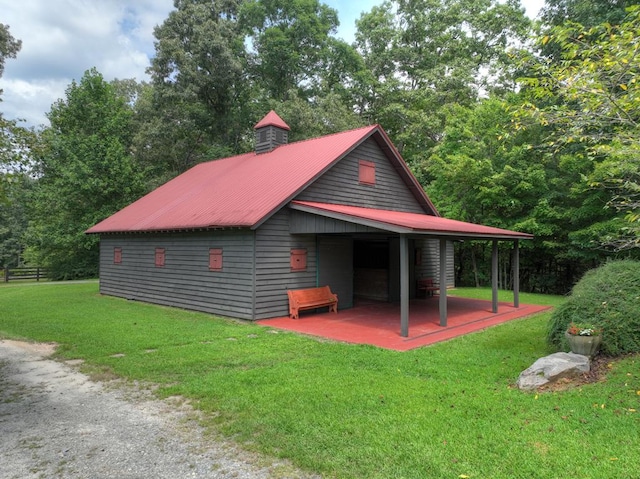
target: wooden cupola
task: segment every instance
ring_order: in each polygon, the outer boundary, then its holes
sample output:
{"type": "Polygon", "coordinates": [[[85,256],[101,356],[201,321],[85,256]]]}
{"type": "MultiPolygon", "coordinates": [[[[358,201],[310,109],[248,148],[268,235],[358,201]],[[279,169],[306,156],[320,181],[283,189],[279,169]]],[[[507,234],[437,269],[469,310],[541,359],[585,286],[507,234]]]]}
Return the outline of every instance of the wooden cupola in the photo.
{"type": "Polygon", "coordinates": [[[271,110],[263,119],[254,126],[255,134],[255,151],[259,154],[271,151],[277,147],[288,143],[288,135],[290,128],[277,114],[275,111],[271,110]]]}

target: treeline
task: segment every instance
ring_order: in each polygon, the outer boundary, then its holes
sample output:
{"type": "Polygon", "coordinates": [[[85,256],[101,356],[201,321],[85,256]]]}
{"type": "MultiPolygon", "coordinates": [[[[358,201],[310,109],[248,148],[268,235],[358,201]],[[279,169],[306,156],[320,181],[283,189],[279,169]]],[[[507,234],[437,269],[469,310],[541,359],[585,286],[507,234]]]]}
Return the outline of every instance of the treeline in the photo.
{"type": "MultiPolygon", "coordinates": [[[[107,82],[95,68],[87,71],[48,112],[49,126],[34,132],[0,116],[0,267],[25,261],[50,268],[59,279],[97,275],[98,238],[82,234],[88,227],[195,164],[251,150],[253,125],[272,108],[290,124],[293,141],[373,123],[381,123],[443,216],[532,233],[536,240],[522,244],[521,287],[534,292],[566,293],[583,272],[614,256],[638,256],[638,230],[640,81],[636,80],[639,67],[640,12],[626,0],[548,0],[538,23],[528,19],[517,0],[391,0],[360,16],[353,45],[335,37],[339,14],[318,0],[175,0],[175,8],[155,31],[156,53],[149,67],[150,83],[121,80],[107,82]]],[[[457,284],[487,284],[488,245],[467,241],[457,245],[457,284]]],[[[0,73],[5,60],[19,55],[20,43],[0,24],[0,73]]],[[[505,253],[500,269],[503,286],[509,286],[509,258],[505,253]]]]}

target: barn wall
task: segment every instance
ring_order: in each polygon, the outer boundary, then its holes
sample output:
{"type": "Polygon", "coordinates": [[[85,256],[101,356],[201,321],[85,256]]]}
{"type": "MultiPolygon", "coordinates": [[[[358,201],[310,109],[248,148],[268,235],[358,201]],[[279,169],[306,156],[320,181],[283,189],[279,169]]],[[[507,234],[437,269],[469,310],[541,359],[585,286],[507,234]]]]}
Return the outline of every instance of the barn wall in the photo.
{"type": "MultiPolygon", "coordinates": [[[[431,278],[438,284],[440,272],[439,253],[439,239],[419,238],[414,241],[416,249],[421,249],[421,253],[422,257],[421,264],[415,266],[415,279],[431,278]]],[[[453,242],[447,241],[447,287],[451,288],[455,286],[454,255],[453,242]]]]}
{"type": "Polygon", "coordinates": [[[253,289],[253,231],[226,231],[205,233],[126,235],[105,235],[101,238],[100,261],[100,291],[104,294],[244,319],[252,319],[253,289]],[[210,271],[209,266],[209,248],[222,249],[223,271],[210,271]],[[165,248],[165,266],[155,267],[155,248],[165,248]],[[114,251],[116,247],[122,249],[122,264],[114,264],[114,251]]]}
{"type": "Polygon", "coordinates": [[[351,153],[335,165],[326,173],[297,197],[296,200],[321,202],[418,213],[425,212],[374,139],[368,139],[351,153]],[[376,173],[376,185],[361,184],[359,180],[359,160],[369,161],[375,163],[376,173]]]}
{"type": "Polygon", "coordinates": [[[304,235],[290,235],[289,230],[289,210],[285,207],[256,230],[256,301],[255,320],[288,315],[288,289],[312,288],[317,286],[316,236],[312,234],[304,235]],[[292,249],[304,249],[307,253],[307,267],[305,271],[295,272],[291,271],[290,261],[292,249]]]}
{"type": "Polygon", "coordinates": [[[385,235],[389,234],[388,232],[378,229],[349,222],[325,217],[319,215],[293,210],[289,212],[290,224],[290,233],[295,234],[313,233],[316,234],[352,234],[381,233],[385,235]]]}

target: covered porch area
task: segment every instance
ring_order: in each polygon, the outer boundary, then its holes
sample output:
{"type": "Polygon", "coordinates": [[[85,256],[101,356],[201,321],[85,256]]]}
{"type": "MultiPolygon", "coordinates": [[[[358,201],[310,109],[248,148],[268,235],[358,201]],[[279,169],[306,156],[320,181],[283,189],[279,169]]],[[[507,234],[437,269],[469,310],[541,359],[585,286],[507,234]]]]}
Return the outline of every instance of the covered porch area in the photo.
{"type": "MultiPolygon", "coordinates": [[[[359,234],[381,234],[394,238],[398,250],[389,266],[389,276],[393,270],[397,278],[397,290],[393,290],[393,284],[389,282],[389,295],[390,304],[379,304],[382,310],[393,306],[395,320],[400,329],[400,335],[408,341],[417,335],[427,334],[420,324],[431,324],[432,318],[438,318],[437,325],[440,329],[452,326],[449,319],[455,311],[455,302],[449,301],[446,288],[454,285],[447,278],[447,243],[454,241],[476,240],[491,241],[492,245],[491,278],[492,298],[487,307],[478,305],[478,313],[489,311],[492,315],[501,316],[509,311],[515,314],[520,310],[526,314],[519,301],[519,241],[534,237],[529,234],[464,222],[423,214],[341,205],[299,201],[292,201],[289,206],[292,211],[290,230],[291,234],[311,234],[328,236],[342,234],[353,239],[359,234]],[[419,256],[412,242],[420,238],[429,238],[438,242],[437,273],[432,279],[439,285],[438,301],[431,301],[438,313],[427,315],[413,298],[412,289],[417,279],[414,263],[419,256]],[[513,304],[499,304],[498,299],[498,241],[513,243],[513,304]]],[[[339,307],[351,307],[350,298],[355,298],[352,290],[346,294],[335,290],[336,278],[348,278],[351,255],[332,258],[337,268],[325,268],[321,253],[318,285],[330,284],[340,299],[339,307]]],[[[336,251],[347,251],[345,246],[333,245],[325,250],[333,257],[336,251]]]]}
{"type": "Polygon", "coordinates": [[[356,344],[367,344],[391,350],[405,351],[447,340],[509,321],[529,316],[548,309],[548,307],[522,304],[515,308],[512,303],[499,303],[499,312],[493,313],[493,301],[463,298],[448,295],[447,300],[448,321],[446,326],[441,326],[438,296],[411,300],[409,311],[410,330],[406,336],[401,331],[401,309],[397,303],[366,301],[357,302],[352,308],[341,310],[337,313],[302,313],[299,320],[287,317],[277,318],[258,321],[262,325],[319,337],[356,344]]]}

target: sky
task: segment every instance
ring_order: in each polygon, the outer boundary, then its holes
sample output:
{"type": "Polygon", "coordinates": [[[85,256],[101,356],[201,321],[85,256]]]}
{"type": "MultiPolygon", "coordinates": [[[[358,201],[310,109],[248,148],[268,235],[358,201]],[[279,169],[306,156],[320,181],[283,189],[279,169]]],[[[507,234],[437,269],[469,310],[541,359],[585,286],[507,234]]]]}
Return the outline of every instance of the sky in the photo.
{"type": "MultiPolygon", "coordinates": [[[[132,78],[141,81],[150,79],[145,72],[154,53],[153,27],[161,24],[173,8],[173,0],[0,0],[0,23],[9,25],[11,36],[22,41],[22,47],[16,59],[6,59],[4,73],[0,80],[1,97],[0,110],[6,119],[25,119],[24,126],[48,125],[46,114],[56,100],[65,97],[65,91],[73,80],[79,81],[86,70],[96,67],[106,80],[132,78]]],[[[355,22],[362,12],[368,11],[383,0],[323,0],[339,12],[340,25],[337,36],[351,43],[354,36],[355,22]]],[[[521,0],[529,16],[534,19],[545,0],[521,0]]]]}

